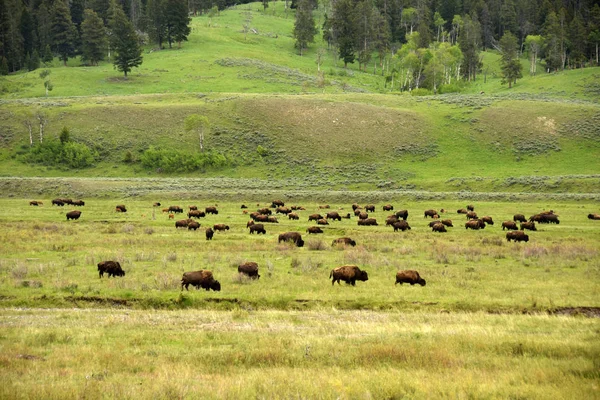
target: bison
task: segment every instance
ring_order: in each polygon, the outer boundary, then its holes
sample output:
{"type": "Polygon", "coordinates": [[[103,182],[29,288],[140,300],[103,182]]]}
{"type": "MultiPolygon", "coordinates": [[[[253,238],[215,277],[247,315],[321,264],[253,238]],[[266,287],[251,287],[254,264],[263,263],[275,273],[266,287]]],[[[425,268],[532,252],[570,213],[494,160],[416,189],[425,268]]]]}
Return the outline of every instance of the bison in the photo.
{"type": "Polygon", "coordinates": [[[75,206],[85,206],[85,202],[82,200],[75,200],[74,202],[73,200],[71,204],[75,206]]]}
{"type": "Polygon", "coordinates": [[[431,218],[435,218],[439,217],[438,211],[431,209],[424,211],[424,218],[431,217],[431,218]]]}
{"type": "Polygon", "coordinates": [[[181,291],[185,287],[187,291],[190,284],[198,289],[201,287],[206,290],[221,291],[221,286],[219,281],[215,280],[211,271],[207,270],[201,270],[199,271],[185,272],[181,280],[181,291]]]}
{"type": "Polygon", "coordinates": [[[262,208],[255,211],[259,214],[264,215],[272,215],[272,211],[268,208],[262,208]]]}
{"type": "Polygon", "coordinates": [[[467,229],[471,229],[475,230],[484,229],[486,225],[485,224],[481,219],[472,219],[474,220],[470,220],[465,223],[465,228],[467,229]]]}
{"type": "Polygon", "coordinates": [[[245,275],[252,279],[259,279],[260,277],[259,273],[258,272],[258,264],[255,262],[247,262],[240,264],[238,267],[238,273],[241,274],[245,275]]]}
{"type": "Polygon", "coordinates": [[[463,208],[464,209],[458,209],[457,212],[459,214],[467,214],[468,212],[468,210],[467,210],[463,208]]]}
{"type": "Polygon", "coordinates": [[[513,217],[513,221],[516,222],[526,222],[527,220],[523,214],[515,214],[513,217]]]}
{"type": "Polygon", "coordinates": [[[520,228],[522,231],[526,230],[537,231],[537,229],[534,221],[529,221],[520,224],[520,228]]]}
{"type": "Polygon", "coordinates": [[[365,219],[361,219],[358,221],[358,225],[361,226],[377,226],[378,224],[375,218],[369,218],[365,219]]]}
{"type": "Polygon", "coordinates": [[[330,209],[330,205],[328,204],[324,205],[319,205],[318,208],[321,209],[330,209]]]}
{"type": "Polygon", "coordinates": [[[502,229],[505,230],[505,229],[510,230],[518,230],[518,228],[516,223],[517,222],[508,220],[509,221],[504,221],[502,224],[502,229]]]}
{"type": "Polygon", "coordinates": [[[383,211],[392,211],[394,209],[393,205],[389,204],[387,204],[383,206],[383,211]]]}
{"type": "Polygon", "coordinates": [[[334,240],[333,239],[332,246],[334,246],[337,244],[341,244],[353,246],[353,247],[356,246],[356,241],[348,237],[341,237],[343,238],[338,238],[334,240]]]}
{"type": "Polygon", "coordinates": [[[512,240],[516,242],[519,241],[523,241],[528,242],[529,238],[527,234],[526,234],[522,231],[516,230],[518,231],[513,231],[507,232],[506,236],[508,243],[512,240]]]}
{"type": "Polygon", "coordinates": [[[440,223],[436,223],[430,228],[432,228],[432,232],[438,232],[440,233],[447,232],[446,227],[444,224],[440,223]]]}
{"type": "Polygon", "coordinates": [[[397,211],[395,214],[398,219],[402,218],[403,220],[407,220],[408,216],[408,210],[400,210],[401,211],[397,211]]]}
{"type": "Polygon", "coordinates": [[[97,264],[100,279],[107,272],[109,279],[112,275],[112,277],[122,276],[121,277],[125,276],[125,271],[123,271],[119,262],[117,261],[103,261],[97,264]]]}
{"type": "Polygon", "coordinates": [[[190,210],[188,213],[188,218],[202,218],[206,216],[206,214],[204,211],[198,210],[190,210]]]}
{"type": "Polygon", "coordinates": [[[399,221],[395,215],[391,215],[386,218],[386,226],[391,225],[399,221]]]}
{"type": "Polygon", "coordinates": [[[189,224],[192,220],[191,219],[187,219],[185,220],[179,220],[175,222],[175,227],[178,228],[187,228],[189,224]]]}
{"type": "Polygon", "coordinates": [[[188,209],[191,211],[198,210],[198,207],[194,205],[190,205],[189,207],[188,205],[188,209]]]}
{"type": "Polygon", "coordinates": [[[340,280],[344,281],[348,284],[355,286],[355,283],[357,280],[362,281],[368,281],[368,275],[366,271],[360,270],[358,266],[354,265],[347,265],[335,268],[331,270],[329,278],[332,278],[332,285],[334,285],[336,281],[340,284],[340,280]]]}
{"type": "Polygon", "coordinates": [[[247,209],[248,207],[244,204],[242,204],[240,208],[243,209],[247,209]]]}
{"type": "Polygon", "coordinates": [[[402,285],[404,283],[409,283],[411,286],[417,284],[424,286],[426,285],[426,280],[422,279],[417,271],[413,270],[403,270],[397,272],[396,277],[395,285],[399,283],[402,285]]]}
{"type": "Polygon", "coordinates": [[[51,202],[52,205],[60,206],[60,207],[64,206],[65,203],[62,200],[58,199],[53,199],[51,202]]]}
{"type": "Polygon", "coordinates": [[[329,225],[328,220],[326,219],[319,219],[317,222],[318,225],[329,225]]]}
{"type": "Polygon", "coordinates": [[[168,211],[176,214],[177,213],[183,213],[183,209],[179,206],[175,206],[177,205],[173,206],[169,206],[168,211]]]}
{"type": "Polygon", "coordinates": [[[337,211],[331,211],[326,214],[326,218],[329,219],[334,220],[341,221],[341,217],[342,218],[337,211]]]}
{"type": "Polygon", "coordinates": [[[446,220],[442,220],[441,223],[447,227],[453,227],[453,225],[452,220],[448,219],[444,219],[446,220]]]}
{"type": "Polygon", "coordinates": [[[494,223],[492,217],[488,216],[484,216],[480,219],[483,221],[488,225],[494,225],[494,223]]]}
{"type": "Polygon", "coordinates": [[[479,218],[478,217],[477,213],[473,211],[469,211],[466,215],[466,218],[470,220],[474,220],[479,218]]]}
{"type": "Polygon", "coordinates": [[[542,214],[543,216],[543,223],[551,223],[560,224],[560,222],[557,215],[553,214],[542,214]]]}
{"type": "Polygon", "coordinates": [[[280,213],[286,215],[292,212],[292,210],[290,208],[281,206],[276,208],[276,213],[280,213]]]}
{"type": "Polygon", "coordinates": [[[251,214],[250,217],[256,222],[261,222],[268,223],[269,221],[269,217],[268,215],[258,214],[251,214]]]}
{"type": "Polygon", "coordinates": [[[189,222],[187,226],[188,230],[193,230],[195,231],[201,226],[199,222],[189,220],[189,222]]]}
{"type": "Polygon", "coordinates": [[[296,232],[287,232],[280,234],[278,237],[278,243],[290,241],[295,243],[297,247],[303,247],[304,243],[300,233],[296,232]]]}
{"type": "Polygon", "coordinates": [[[43,204],[43,202],[39,201],[37,201],[33,200],[35,201],[30,201],[29,204],[31,206],[38,206],[43,204]]]}
{"type": "Polygon", "coordinates": [[[299,220],[299,215],[297,213],[293,212],[292,212],[288,214],[288,219],[291,220],[299,220]]]}
{"type": "Polygon", "coordinates": [[[273,208],[279,207],[283,207],[285,205],[283,201],[281,200],[273,200],[271,206],[273,208]]]}
{"type": "Polygon", "coordinates": [[[205,231],[206,240],[212,240],[212,239],[214,235],[214,230],[213,232],[212,228],[208,227],[205,231]]]}
{"type": "Polygon", "coordinates": [[[307,233],[312,234],[317,234],[324,233],[322,229],[321,228],[316,226],[312,226],[312,227],[307,228],[307,233]]]}
{"type": "Polygon", "coordinates": [[[600,214],[590,214],[592,213],[588,214],[588,219],[593,220],[600,220],[600,214]]]}
{"type": "Polygon", "coordinates": [[[225,224],[216,224],[212,226],[215,231],[222,231],[229,230],[229,226],[225,224]]]}
{"type": "Polygon", "coordinates": [[[154,204],[153,202],[153,207],[160,207],[161,205],[161,203],[159,202],[155,202],[154,204]]]}
{"type": "Polygon", "coordinates": [[[278,223],[278,221],[276,217],[274,216],[267,216],[267,218],[266,222],[271,223],[278,223]]]}
{"type": "Polygon", "coordinates": [[[355,203],[351,206],[353,210],[353,211],[357,211],[356,210],[361,208],[361,206],[359,204],[355,203]]]}
{"type": "Polygon", "coordinates": [[[127,212],[126,206],[121,204],[122,205],[117,205],[115,208],[116,212],[120,212],[124,213],[127,212]]]}
{"type": "Polygon", "coordinates": [[[263,224],[253,224],[249,226],[249,233],[252,234],[256,232],[258,234],[266,234],[266,231],[263,224]]]}
{"type": "Polygon", "coordinates": [[[375,205],[371,204],[365,206],[365,210],[368,212],[375,212],[375,205]]]}
{"type": "Polygon", "coordinates": [[[209,206],[205,208],[205,213],[208,214],[218,215],[218,211],[216,207],[212,206],[209,206]]]}
{"type": "Polygon", "coordinates": [[[411,230],[411,228],[407,222],[408,221],[400,220],[402,221],[398,221],[392,225],[394,229],[394,233],[395,232],[399,230],[403,231],[407,230],[411,230]]]}
{"type": "Polygon", "coordinates": [[[71,219],[76,220],[81,216],[81,211],[75,210],[76,211],[71,211],[67,213],[66,214],[67,221],[71,219]]]}
{"type": "Polygon", "coordinates": [[[474,206],[472,205],[467,205],[466,207],[468,211],[474,211],[474,206]]]}
{"type": "Polygon", "coordinates": [[[323,219],[323,216],[320,214],[312,214],[308,216],[308,221],[313,221],[311,220],[318,221],[319,219],[323,219]]]}
{"type": "Polygon", "coordinates": [[[359,212],[358,217],[360,220],[364,220],[369,218],[369,216],[367,212],[359,212]]]}

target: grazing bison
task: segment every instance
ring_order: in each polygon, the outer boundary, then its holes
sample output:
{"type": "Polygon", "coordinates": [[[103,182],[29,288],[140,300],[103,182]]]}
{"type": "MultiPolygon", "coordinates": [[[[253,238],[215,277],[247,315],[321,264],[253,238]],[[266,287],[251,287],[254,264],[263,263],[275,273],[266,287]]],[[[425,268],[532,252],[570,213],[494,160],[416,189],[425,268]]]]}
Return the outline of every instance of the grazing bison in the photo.
{"type": "Polygon", "coordinates": [[[452,220],[448,219],[444,219],[446,220],[442,220],[441,223],[447,227],[453,227],[453,225],[452,220]]]}
{"type": "Polygon", "coordinates": [[[213,232],[212,228],[209,227],[205,230],[206,240],[212,240],[212,239],[214,235],[214,230],[213,232]]]}
{"type": "Polygon", "coordinates": [[[600,220],[600,214],[590,214],[592,213],[588,214],[588,219],[593,220],[600,220]]]}
{"type": "Polygon", "coordinates": [[[365,210],[368,212],[375,212],[375,205],[371,204],[365,206],[365,210]]]}
{"type": "Polygon", "coordinates": [[[259,279],[260,277],[259,273],[258,272],[258,264],[255,262],[247,262],[240,264],[238,267],[238,273],[241,274],[245,275],[252,279],[259,279]]]}
{"type": "Polygon", "coordinates": [[[273,208],[279,207],[283,207],[285,205],[283,201],[281,200],[273,200],[271,206],[273,208]]]}
{"type": "Polygon", "coordinates": [[[399,219],[407,220],[408,216],[408,210],[400,210],[395,213],[396,217],[399,219]]]}
{"type": "Polygon", "coordinates": [[[393,205],[389,204],[387,204],[383,206],[383,211],[392,211],[394,209],[393,205]]]}
{"type": "Polygon", "coordinates": [[[295,243],[297,247],[303,247],[304,243],[300,233],[296,232],[287,232],[280,234],[278,237],[278,243],[290,241],[295,243]]]}
{"type": "Polygon", "coordinates": [[[431,218],[435,218],[439,217],[438,213],[436,210],[430,209],[425,211],[424,212],[424,218],[431,217],[431,218]]]}
{"type": "Polygon", "coordinates": [[[321,209],[330,209],[330,205],[326,204],[327,205],[319,205],[318,208],[321,209]]]}
{"type": "Polygon", "coordinates": [[[519,230],[515,221],[510,221],[510,220],[508,221],[504,221],[502,224],[502,229],[505,230],[505,229],[510,230],[519,230]]]}
{"type": "Polygon", "coordinates": [[[522,231],[513,231],[507,232],[506,236],[508,243],[512,240],[516,242],[519,241],[523,241],[528,242],[529,238],[527,234],[526,234],[522,231]]]}
{"type": "Polygon", "coordinates": [[[73,205],[73,200],[70,198],[61,198],[63,199],[58,199],[61,200],[64,204],[69,205],[73,205]]]}
{"type": "Polygon", "coordinates": [[[329,219],[334,220],[341,221],[341,217],[342,218],[337,211],[331,211],[326,214],[326,218],[329,219]]]}
{"type": "Polygon", "coordinates": [[[290,208],[281,206],[276,208],[276,213],[280,213],[286,215],[292,212],[292,210],[290,208]]]}
{"type": "Polygon", "coordinates": [[[318,234],[323,233],[323,231],[320,227],[314,226],[307,228],[307,233],[312,234],[318,234]]]}
{"type": "Polygon", "coordinates": [[[267,218],[266,222],[271,223],[279,223],[276,217],[274,216],[267,216],[267,218]]]}
{"type": "Polygon", "coordinates": [[[97,264],[98,268],[99,276],[101,279],[106,272],[109,278],[112,276],[116,277],[121,275],[121,277],[125,276],[125,271],[123,271],[118,261],[103,261],[97,264]]]}
{"type": "Polygon", "coordinates": [[[312,214],[308,216],[308,221],[313,221],[311,220],[317,221],[324,218],[323,217],[321,214],[312,214]]]}
{"type": "Polygon", "coordinates": [[[375,218],[369,218],[365,219],[361,219],[358,221],[358,225],[361,226],[377,226],[378,224],[375,218]]]}
{"type": "Polygon", "coordinates": [[[188,209],[191,211],[198,210],[198,207],[194,205],[190,205],[189,207],[188,205],[188,209]]]}
{"type": "Polygon", "coordinates": [[[242,204],[240,208],[243,209],[247,209],[248,207],[244,204],[242,204]]]}
{"type": "Polygon", "coordinates": [[[403,270],[397,272],[396,277],[395,285],[399,283],[402,285],[404,283],[409,283],[411,286],[417,284],[424,286],[426,285],[426,280],[422,279],[417,271],[413,270],[403,270]]]}
{"type": "Polygon", "coordinates": [[[67,221],[71,219],[76,220],[81,216],[81,211],[75,210],[76,211],[71,211],[67,213],[66,214],[67,221]]]}
{"type": "Polygon", "coordinates": [[[392,225],[394,229],[394,233],[395,232],[399,230],[403,231],[407,230],[411,230],[411,228],[408,223],[407,221],[401,220],[402,221],[398,221],[392,225]]]}
{"type": "Polygon", "coordinates": [[[331,270],[329,278],[332,278],[332,285],[334,285],[336,281],[340,284],[340,280],[344,281],[348,284],[355,286],[355,283],[357,280],[362,281],[368,281],[368,275],[366,271],[362,271],[355,265],[347,265],[335,268],[331,270]]]}
{"type": "Polygon", "coordinates": [[[256,232],[258,234],[266,234],[266,231],[263,224],[254,224],[249,226],[249,233],[252,234],[256,232]]]}
{"type": "Polygon", "coordinates": [[[560,224],[560,222],[557,215],[553,214],[543,214],[543,223],[551,223],[560,224]]]}
{"type": "Polygon", "coordinates": [[[469,211],[466,215],[466,218],[471,220],[478,219],[478,217],[477,213],[473,211],[469,211]]]}
{"type": "Polygon", "coordinates": [[[534,221],[529,221],[520,224],[520,228],[522,231],[526,230],[537,231],[537,229],[534,221]]]}
{"type": "Polygon", "coordinates": [[[317,222],[318,225],[329,225],[328,220],[326,219],[319,219],[317,222]]]}
{"type": "Polygon", "coordinates": [[[291,209],[294,211],[298,210],[302,211],[300,210],[305,210],[305,208],[301,206],[296,205],[292,205],[294,206],[291,206],[291,209]]]}
{"type": "Polygon", "coordinates": [[[431,229],[434,225],[438,224],[441,224],[441,221],[437,220],[433,220],[435,221],[431,221],[428,225],[431,229]]]}
{"type": "Polygon", "coordinates": [[[348,219],[352,218],[351,217],[351,215],[352,214],[348,213],[344,216],[341,216],[341,218],[348,219]]]}
{"type": "Polygon", "coordinates": [[[179,220],[175,222],[175,227],[178,228],[187,228],[190,222],[192,222],[192,220],[191,219],[188,219],[184,220],[179,220]]]}
{"type": "Polygon", "coordinates": [[[190,220],[187,226],[188,228],[188,230],[193,230],[195,231],[201,226],[200,223],[196,222],[197,221],[192,221],[190,220]]]}
{"type": "Polygon", "coordinates": [[[332,246],[334,246],[337,244],[341,244],[353,246],[353,247],[356,246],[356,241],[348,237],[341,237],[343,238],[338,238],[334,240],[333,239],[332,246]]]}
{"type": "Polygon", "coordinates": [[[65,203],[60,199],[53,199],[51,202],[52,205],[61,206],[61,207],[65,205],[65,203]]]}
{"type": "Polygon", "coordinates": [[[268,223],[269,221],[269,217],[268,215],[258,214],[250,214],[251,218],[256,222],[261,222],[268,223]]]}
{"type": "Polygon", "coordinates": [[[299,220],[299,215],[297,213],[293,212],[292,212],[288,214],[288,219],[291,220],[299,220]]]}
{"type": "Polygon", "coordinates": [[[447,232],[446,227],[446,226],[441,223],[437,223],[432,226],[432,232],[441,232],[439,233],[447,232]]]}
{"type": "Polygon", "coordinates": [[[222,231],[229,230],[229,226],[225,224],[216,224],[212,226],[215,231],[222,231]]]}
{"type": "Polygon", "coordinates": [[[116,212],[120,212],[124,213],[127,212],[126,206],[124,205],[117,205],[115,208],[116,212]]]}
{"type": "Polygon", "coordinates": [[[391,215],[386,218],[386,226],[392,225],[398,221],[397,217],[395,215],[391,215]]]}
{"type": "Polygon", "coordinates": [[[259,214],[264,215],[272,215],[272,211],[268,208],[262,208],[255,211],[259,214]]]}
{"type": "Polygon", "coordinates": [[[483,221],[488,225],[494,225],[494,223],[492,217],[488,216],[484,216],[480,219],[483,221]]]}
{"type": "Polygon", "coordinates": [[[154,204],[153,202],[153,207],[160,207],[161,205],[161,203],[159,202],[155,202],[154,204]]]}
{"type": "Polygon", "coordinates": [[[202,218],[206,216],[206,214],[204,211],[198,210],[190,210],[188,213],[188,218],[202,218]]]}
{"type": "Polygon", "coordinates": [[[38,206],[44,204],[40,201],[30,201],[29,204],[31,206],[38,206]]]}
{"type": "Polygon", "coordinates": [[[358,209],[354,210],[354,214],[355,216],[359,216],[363,211],[362,212],[362,207],[360,208],[356,208],[358,209]]]}
{"type": "Polygon", "coordinates": [[[176,206],[169,206],[168,211],[169,212],[175,213],[175,214],[179,213],[183,213],[183,209],[179,206],[175,205],[176,206]]]}
{"type": "Polygon", "coordinates": [[[527,220],[523,214],[515,214],[513,217],[513,221],[516,222],[526,222],[527,220]]]}
{"type": "Polygon", "coordinates": [[[185,272],[183,275],[181,282],[181,291],[185,287],[187,291],[190,284],[198,289],[201,287],[206,290],[221,291],[221,286],[219,281],[215,280],[211,271],[207,270],[199,270],[201,271],[185,272]]]}
{"type": "Polygon", "coordinates": [[[485,224],[481,219],[474,219],[466,222],[465,227],[467,229],[471,229],[475,230],[484,229],[486,225],[485,224]]]}
{"type": "Polygon", "coordinates": [[[361,208],[361,206],[359,204],[355,203],[351,206],[353,210],[353,211],[357,211],[356,210],[361,208]]]}
{"type": "Polygon", "coordinates": [[[82,200],[74,200],[76,201],[72,201],[72,205],[77,206],[85,206],[85,202],[82,200]]]}
{"type": "Polygon", "coordinates": [[[360,220],[364,220],[368,218],[369,218],[369,216],[367,212],[359,212],[358,217],[360,220]]]}
{"type": "Polygon", "coordinates": [[[472,205],[467,205],[466,207],[468,211],[474,211],[474,206],[472,205]]]}
{"type": "Polygon", "coordinates": [[[463,208],[464,209],[458,209],[457,212],[459,214],[467,214],[468,212],[468,210],[467,210],[463,208]]]}
{"type": "Polygon", "coordinates": [[[211,214],[218,215],[218,211],[216,207],[212,206],[209,206],[205,208],[205,213],[207,214],[211,214]]]}

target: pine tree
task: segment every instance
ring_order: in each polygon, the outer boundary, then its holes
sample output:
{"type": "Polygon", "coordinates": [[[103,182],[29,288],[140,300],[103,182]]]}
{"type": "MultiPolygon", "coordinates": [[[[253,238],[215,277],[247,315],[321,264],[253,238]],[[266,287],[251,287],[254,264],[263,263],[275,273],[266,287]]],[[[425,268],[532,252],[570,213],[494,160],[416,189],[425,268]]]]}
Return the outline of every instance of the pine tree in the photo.
{"type": "Polygon", "coordinates": [[[142,49],[138,42],[138,38],[132,24],[127,18],[121,7],[116,7],[115,10],[111,28],[112,33],[111,42],[111,46],[115,53],[113,64],[115,68],[124,73],[125,79],[132,68],[142,64],[142,49]]]}
{"type": "Polygon", "coordinates": [[[517,79],[522,77],[522,66],[518,56],[518,42],[516,37],[512,33],[506,32],[500,41],[500,46],[502,55],[501,58],[501,62],[502,84],[508,83],[510,89],[512,85],[517,79]]]}
{"type": "Polygon", "coordinates": [[[92,10],[86,8],[84,15],[84,19],[81,25],[82,35],[82,60],[87,61],[92,65],[97,65],[99,61],[104,60],[104,54],[107,44],[106,32],[101,18],[92,10]]]}
{"type": "Polygon", "coordinates": [[[187,37],[191,31],[189,25],[191,20],[188,15],[187,1],[183,0],[166,0],[165,6],[166,6],[165,12],[166,16],[166,30],[167,40],[169,44],[169,48],[171,48],[173,42],[177,42],[180,48],[182,41],[187,41],[187,37]]]}
{"type": "Polygon", "coordinates": [[[65,0],[56,0],[54,4],[52,24],[51,31],[54,50],[59,54],[59,59],[63,61],[65,66],[69,58],[74,55],[74,45],[77,33],[74,25],[72,22],[68,7],[65,0]]]}
{"type": "Polygon", "coordinates": [[[303,50],[307,48],[309,43],[314,43],[314,38],[317,32],[312,12],[312,6],[308,0],[300,0],[297,5],[295,16],[295,21],[293,35],[296,40],[295,47],[298,48],[301,56],[303,55],[303,50]]]}
{"type": "Polygon", "coordinates": [[[38,69],[40,66],[40,58],[37,49],[34,49],[34,50],[31,56],[29,65],[28,66],[29,71],[32,71],[38,69]]]}
{"type": "Polygon", "coordinates": [[[549,71],[562,69],[562,32],[557,15],[553,12],[550,12],[547,16],[544,28],[544,42],[545,44],[544,49],[546,65],[549,71]]]}
{"type": "Polygon", "coordinates": [[[8,75],[9,73],[8,62],[6,58],[3,55],[0,61],[0,75],[8,75]]]}
{"type": "Polygon", "coordinates": [[[475,15],[474,14],[473,19],[468,15],[466,15],[463,21],[463,28],[458,42],[464,58],[465,67],[463,70],[463,75],[468,81],[475,80],[481,63],[479,55],[481,46],[481,27],[475,15]]]}
{"type": "Polygon", "coordinates": [[[576,13],[569,25],[570,63],[574,64],[575,67],[582,67],[586,60],[586,41],[588,37],[588,33],[579,15],[576,13]]]}
{"type": "Polygon", "coordinates": [[[42,61],[45,63],[43,64],[48,64],[52,63],[54,57],[49,44],[47,44],[44,50],[44,55],[43,53],[42,61]]]}
{"type": "Polygon", "coordinates": [[[166,19],[163,11],[164,9],[163,3],[164,5],[165,0],[147,0],[146,10],[148,25],[148,32],[150,39],[156,42],[161,50],[163,41],[165,41],[166,33],[166,19]]]}
{"type": "Polygon", "coordinates": [[[348,63],[354,63],[355,59],[355,52],[357,45],[357,17],[356,8],[353,0],[338,0],[333,7],[333,16],[331,19],[331,23],[333,31],[333,35],[336,39],[336,43],[338,47],[339,56],[344,62],[345,69],[348,63]]]}

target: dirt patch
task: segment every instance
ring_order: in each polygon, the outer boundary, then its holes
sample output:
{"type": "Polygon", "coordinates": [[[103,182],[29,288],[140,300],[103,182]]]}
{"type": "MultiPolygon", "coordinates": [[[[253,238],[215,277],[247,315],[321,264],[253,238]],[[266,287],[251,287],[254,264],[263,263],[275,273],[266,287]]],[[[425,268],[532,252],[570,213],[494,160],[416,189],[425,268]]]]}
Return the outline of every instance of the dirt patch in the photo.
{"type": "Polygon", "coordinates": [[[600,307],[561,307],[553,310],[549,310],[550,314],[556,315],[583,316],[591,318],[600,318],[600,307]]]}

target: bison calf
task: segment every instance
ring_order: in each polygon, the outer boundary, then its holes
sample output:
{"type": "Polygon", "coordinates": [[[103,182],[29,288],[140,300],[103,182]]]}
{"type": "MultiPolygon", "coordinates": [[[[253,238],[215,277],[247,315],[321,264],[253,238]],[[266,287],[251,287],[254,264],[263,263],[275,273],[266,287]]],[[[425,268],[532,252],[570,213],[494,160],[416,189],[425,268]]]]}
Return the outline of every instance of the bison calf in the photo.
{"type": "Polygon", "coordinates": [[[205,232],[206,238],[206,240],[212,240],[212,239],[214,235],[214,231],[209,227],[210,228],[207,228],[205,232]]]}

